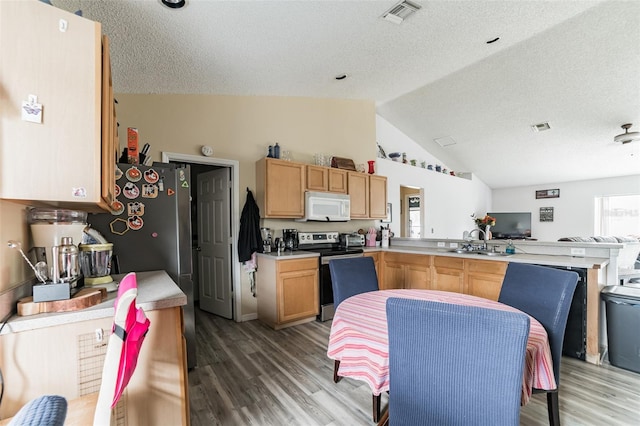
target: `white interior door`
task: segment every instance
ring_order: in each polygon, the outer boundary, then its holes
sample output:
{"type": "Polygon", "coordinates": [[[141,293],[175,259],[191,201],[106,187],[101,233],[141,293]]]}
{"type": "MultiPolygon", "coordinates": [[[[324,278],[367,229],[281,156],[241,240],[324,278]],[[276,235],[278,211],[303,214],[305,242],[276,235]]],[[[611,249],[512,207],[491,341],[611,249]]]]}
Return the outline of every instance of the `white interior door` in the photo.
{"type": "Polygon", "coordinates": [[[197,176],[198,242],[199,252],[198,256],[200,308],[204,310],[228,319],[233,319],[232,286],[231,266],[232,256],[232,237],[230,217],[230,198],[231,192],[229,168],[220,168],[210,172],[202,173],[197,176]]]}

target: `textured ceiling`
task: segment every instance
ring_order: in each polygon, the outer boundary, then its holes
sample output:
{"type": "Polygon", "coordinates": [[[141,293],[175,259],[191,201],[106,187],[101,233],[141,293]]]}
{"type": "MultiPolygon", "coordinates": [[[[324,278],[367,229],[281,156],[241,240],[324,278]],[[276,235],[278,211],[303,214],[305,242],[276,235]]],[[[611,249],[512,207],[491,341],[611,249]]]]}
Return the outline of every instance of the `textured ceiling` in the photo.
{"type": "Polygon", "coordinates": [[[232,1],[188,0],[185,8],[171,11],[156,0],[51,0],[54,5],[70,11],[81,9],[85,17],[103,23],[103,31],[111,37],[114,90],[119,93],[182,93],[292,96],[371,99],[378,104],[378,113],[452,168],[472,171],[492,188],[640,174],[640,141],[622,146],[611,142],[623,123],[631,121],[640,132],[640,1],[415,1],[423,8],[399,26],[379,18],[396,1],[232,1]],[[552,130],[534,134],[528,126],[547,120],[552,130]],[[450,136],[458,143],[442,149],[432,139],[450,136]],[[349,78],[337,82],[333,76],[347,73],[349,78]],[[497,37],[501,39],[491,45],[485,42],[497,37]]]}

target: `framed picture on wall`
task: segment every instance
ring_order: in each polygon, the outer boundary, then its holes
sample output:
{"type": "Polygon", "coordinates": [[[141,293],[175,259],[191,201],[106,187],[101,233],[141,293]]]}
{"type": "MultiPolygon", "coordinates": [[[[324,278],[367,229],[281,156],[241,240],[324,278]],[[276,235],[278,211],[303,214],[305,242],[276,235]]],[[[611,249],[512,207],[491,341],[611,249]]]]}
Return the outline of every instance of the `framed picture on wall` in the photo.
{"type": "Polygon", "coordinates": [[[391,203],[387,203],[386,212],[386,218],[381,220],[382,223],[391,223],[392,219],[392,205],[391,203]]]}

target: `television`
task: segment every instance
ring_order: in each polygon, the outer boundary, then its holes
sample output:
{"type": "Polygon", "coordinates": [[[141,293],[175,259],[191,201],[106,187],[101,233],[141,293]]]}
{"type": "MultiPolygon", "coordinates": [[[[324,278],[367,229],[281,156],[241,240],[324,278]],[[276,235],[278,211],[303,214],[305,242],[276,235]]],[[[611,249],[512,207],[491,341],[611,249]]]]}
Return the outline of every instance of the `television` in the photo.
{"type": "Polygon", "coordinates": [[[493,213],[489,212],[488,215],[496,219],[496,224],[490,228],[493,239],[522,239],[531,238],[531,212],[497,212],[493,213]]]}

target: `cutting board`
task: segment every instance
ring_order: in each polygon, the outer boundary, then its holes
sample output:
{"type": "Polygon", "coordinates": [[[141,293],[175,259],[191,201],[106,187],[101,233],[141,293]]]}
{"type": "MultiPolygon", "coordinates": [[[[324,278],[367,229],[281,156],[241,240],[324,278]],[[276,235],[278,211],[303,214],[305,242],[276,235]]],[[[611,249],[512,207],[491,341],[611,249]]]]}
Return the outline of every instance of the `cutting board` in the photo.
{"type": "Polygon", "coordinates": [[[107,289],[98,287],[100,288],[84,288],[80,290],[70,299],[54,301],[42,302],[36,303],[31,296],[20,299],[17,304],[17,315],[22,316],[34,315],[41,313],[66,312],[84,309],[100,303],[107,297],[107,289]]]}

